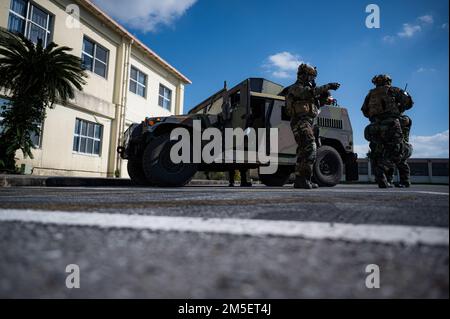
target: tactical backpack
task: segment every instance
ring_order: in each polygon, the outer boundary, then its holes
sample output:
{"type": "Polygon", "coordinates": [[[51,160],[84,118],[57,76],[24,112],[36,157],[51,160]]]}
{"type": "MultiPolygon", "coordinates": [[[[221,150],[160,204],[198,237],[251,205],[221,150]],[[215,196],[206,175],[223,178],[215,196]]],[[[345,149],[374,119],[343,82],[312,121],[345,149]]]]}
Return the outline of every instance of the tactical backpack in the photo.
{"type": "Polygon", "coordinates": [[[387,144],[401,144],[403,141],[403,134],[401,125],[399,119],[393,118],[390,118],[372,123],[365,128],[364,135],[369,142],[387,144]]]}
{"type": "Polygon", "coordinates": [[[367,114],[369,118],[371,118],[387,113],[394,113],[392,114],[400,113],[396,103],[395,98],[390,91],[390,87],[386,86],[380,86],[370,91],[368,105],[367,114]]]}

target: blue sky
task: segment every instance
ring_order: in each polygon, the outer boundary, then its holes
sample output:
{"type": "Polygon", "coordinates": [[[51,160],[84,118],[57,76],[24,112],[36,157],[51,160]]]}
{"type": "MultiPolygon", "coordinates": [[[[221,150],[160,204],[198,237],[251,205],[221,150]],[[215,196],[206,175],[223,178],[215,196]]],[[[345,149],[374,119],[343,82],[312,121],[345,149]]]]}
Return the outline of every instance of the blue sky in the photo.
{"type": "Polygon", "coordinates": [[[448,0],[413,1],[395,0],[371,1],[350,0],[344,1],[245,0],[165,0],[128,0],[126,10],[120,0],[94,0],[97,4],[121,22],[134,34],[193,81],[192,85],[186,87],[185,98],[185,112],[205,98],[222,87],[225,79],[231,86],[248,77],[264,77],[286,86],[295,80],[296,67],[302,60],[318,67],[318,84],[339,81],[343,85],[334,95],[342,105],[349,109],[354,131],[355,143],[360,154],[364,154],[367,145],[362,132],[368,121],[361,115],[360,108],[365,96],[372,87],[371,79],[375,74],[388,73],[393,77],[395,86],[404,87],[408,82],[408,89],[415,101],[415,106],[409,113],[413,120],[413,141],[416,150],[414,157],[448,157],[449,63],[448,0]],[[368,29],[365,24],[367,14],[364,9],[370,2],[380,6],[381,29],[368,29]]]}

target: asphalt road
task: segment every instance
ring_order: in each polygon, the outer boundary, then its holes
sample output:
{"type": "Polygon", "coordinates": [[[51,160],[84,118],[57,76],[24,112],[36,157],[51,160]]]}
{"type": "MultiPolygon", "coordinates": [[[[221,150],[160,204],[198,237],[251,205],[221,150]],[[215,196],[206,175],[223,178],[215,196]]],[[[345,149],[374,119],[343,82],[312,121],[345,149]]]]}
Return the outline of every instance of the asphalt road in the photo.
{"type": "Polygon", "coordinates": [[[448,242],[449,212],[448,186],[415,186],[407,190],[380,190],[371,185],[342,185],[311,191],[296,191],[289,187],[271,188],[260,186],[249,188],[231,188],[219,186],[175,188],[36,188],[30,187],[0,188],[0,297],[126,298],[449,298],[448,242]],[[65,282],[68,275],[65,271],[68,264],[77,264],[80,270],[80,289],[67,289],[65,282]],[[366,266],[376,264],[380,270],[380,289],[366,288],[366,266]]]}

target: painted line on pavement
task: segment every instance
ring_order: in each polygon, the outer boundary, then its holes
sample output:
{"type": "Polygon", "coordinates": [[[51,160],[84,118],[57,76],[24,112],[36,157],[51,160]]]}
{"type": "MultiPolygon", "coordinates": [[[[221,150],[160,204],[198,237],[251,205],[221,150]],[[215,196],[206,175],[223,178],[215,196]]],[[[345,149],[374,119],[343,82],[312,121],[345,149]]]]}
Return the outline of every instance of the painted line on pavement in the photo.
{"type": "Polygon", "coordinates": [[[246,219],[232,219],[213,218],[209,219],[192,217],[150,216],[136,215],[53,211],[42,211],[5,209],[0,211],[0,221],[7,222],[11,221],[70,226],[79,226],[160,231],[172,231],[202,233],[212,233],[237,235],[293,237],[321,240],[325,239],[358,242],[373,242],[389,244],[395,244],[399,243],[408,244],[444,245],[449,246],[449,230],[445,228],[386,225],[358,225],[337,223],[284,221],[277,221],[246,219]]]}

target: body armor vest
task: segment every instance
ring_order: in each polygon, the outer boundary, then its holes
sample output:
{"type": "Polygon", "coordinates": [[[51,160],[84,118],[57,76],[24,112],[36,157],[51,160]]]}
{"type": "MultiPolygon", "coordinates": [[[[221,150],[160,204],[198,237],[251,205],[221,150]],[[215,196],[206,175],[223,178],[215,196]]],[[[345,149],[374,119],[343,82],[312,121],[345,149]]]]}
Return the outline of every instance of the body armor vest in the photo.
{"type": "Polygon", "coordinates": [[[370,95],[368,103],[368,108],[367,113],[370,118],[379,116],[383,114],[400,114],[398,107],[396,103],[395,98],[390,91],[390,87],[385,86],[381,86],[374,89],[370,91],[370,95]]]}
{"type": "Polygon", "coordinates": [[[288,114],[292,117],[301,117],[305,116],[313,118],[317,117],[319,112],[315,99],[313,97],[309,99],[305,99],[305,97],[297,97],[293,94],[288,94],[286,98],[286,107],[288,114]]]}

